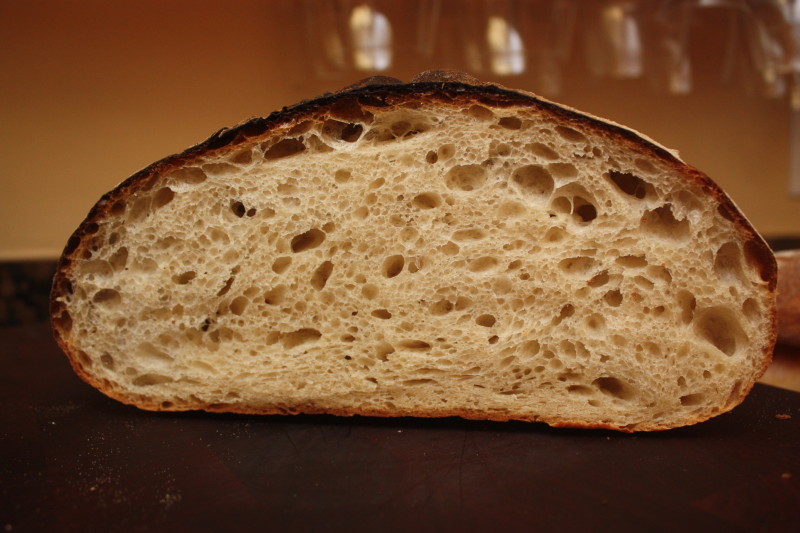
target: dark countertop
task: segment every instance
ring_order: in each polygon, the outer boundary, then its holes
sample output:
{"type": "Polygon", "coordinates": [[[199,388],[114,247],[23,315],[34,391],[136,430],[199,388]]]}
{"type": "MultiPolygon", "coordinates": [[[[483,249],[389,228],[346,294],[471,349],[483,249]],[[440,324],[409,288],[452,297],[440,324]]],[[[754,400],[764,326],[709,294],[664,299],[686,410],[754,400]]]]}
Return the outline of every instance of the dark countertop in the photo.
{"type": "Polygon", "coordinates": [[[7,532],[42,531],[328,531],[579,531],[584,530],[689,531],[800,531],[800,393],[760,384],[736,410],[699,425],[658,433],[628,435],[605,431],[553,429],[541,424],[476,422],[453,419],[432,420],[218,415],[195,413],[148,413],[114,402],[78,380],[51,338],[46,325],[0,328],[2,431],[0,435],[0,526],[7,532]]]}

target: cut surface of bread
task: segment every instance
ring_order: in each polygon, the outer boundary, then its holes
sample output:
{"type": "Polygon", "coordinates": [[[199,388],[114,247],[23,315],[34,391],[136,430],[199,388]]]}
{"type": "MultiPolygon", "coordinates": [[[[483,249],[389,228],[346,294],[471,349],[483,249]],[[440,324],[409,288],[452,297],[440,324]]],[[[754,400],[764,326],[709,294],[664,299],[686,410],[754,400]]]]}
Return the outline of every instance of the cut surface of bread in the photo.
{"type": "Polygon", "coordinates": [[[392,79],[373,80],[219,132],[205,142],[142,170],[104,196],[69,240],[54,280],[51,308],[55,337],[80,376],[113,398],[151,410],[201,410],[246,413],[318,413],[542,421],[555,426],[611,428],[626,431],[665,429],[695,423],[729,410],[740,403],[769,363],[775,338],[775,259],[767,246],[718,186],[672,153],[631,131],[526,94],[454,75],[427,73],[408,85],[392,79]]]}

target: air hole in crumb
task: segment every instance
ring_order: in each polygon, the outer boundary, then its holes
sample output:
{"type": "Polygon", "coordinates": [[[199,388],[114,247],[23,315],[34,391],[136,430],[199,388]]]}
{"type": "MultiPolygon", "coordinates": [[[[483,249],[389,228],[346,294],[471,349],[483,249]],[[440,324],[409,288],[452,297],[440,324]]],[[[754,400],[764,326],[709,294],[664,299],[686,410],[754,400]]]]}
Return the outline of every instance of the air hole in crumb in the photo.
{"type": "Polygon", "coordinates": [[[656,192],[653,185],[633,174],[611,170],[608,174],[609,179],[616,185],[619,190],[627,195],[637,199],[644,199],[655,196],[656,192]]]}
{"type": "Polygon", "coordinates": [[[125,213],[126,205],[122,200],[116,202],[111,206],[110,211],[111,215],[120,216],[125,213]]]}
{"type": "Polygon", "coordinates": [[[757,318],[759,315],[760,306],[756,300],[752,298],[748,298],[743,302],[742,307],[744,313],[747,318],[751,320],[757,318]]]}
{"type": "Polygon", "coordinates": [[[558,160],[560,157],[558,153],[548,146],[542,143],[536,142],[526,146],[526,149],[530,150],[533,154],[541,158],[549,160],[558,160]]]}
{"type": "Polygon", "coordinates": [[[175,192],[168,187],[163,187],[154,194],[153,205],[156,208],[160,208],[165,206],[173,200],[175,196],[175,192]]]}
{"type": "Polygon", "coordinates": [[[384,309],[376,309],[371,312],[372,316],[377,318],[387,320],[385,319],[389,319],[393,316],[392,315],[388,310],[384,309]]]}
{"type": "Polygon", "coordinates": [[[352,143],[356,141],[360,138],[363,131],[363,127],[361,124],[351,123],[347,123],[331,119],[324,121],[322,131],[324,136],[334,139],[352,143]]]}
{"type": "Polygon", "coordinates": [[[458,241],[479,240],[484,239],[487,235],[485,231],[481,229],[477,228],[471,228],[469,229],[459,230],[453,233],[452,238],[453,240],[458,241]]]}
{"type": "Polygon", "coordinates": [[[497,266],[499,261],[496,257],[488,256],[484,256],[478,258],[471,261],[469,265],[469,271],[477,273],[484,272],[493,268],[497,266]]]}
{"type": "Polygon", "coordinates": [[[699,311],[694,321],[694,329],[698,336],[708,342],[730,357],[735,354],[741,340],[745,340],[746,336],[737,319],[736,315],[732,310],[722,306],[716,306],[699,311]]]}
{"type": "Polygon", "coordinates": [[[447,143],[439,147],[437,151],[438,159],[443,161],[449,159],[454,156],[456,152],[456,148],[454,144],[447,143]]]}
{"type": "Polygon", "coordinates": [[[180,285],[184,285],[189,283],[196,278],[196,271],[188,271],[180,274],[174,275],[172,277],[173,282],[180,285]]]}
{"type": "Polygon", "coordinates": [[[572,128],[565,126],[556,126],[556,132],[565,140],[575,143],[584,143],[588,142],[584,134],[572,128]]]}
{"type": "Polygon", "coordinates": [[[313,228],[292,238],[291,243],[291,248],[294,253],[298,253],[318,247],[325,239],[325,233],[317,228],[313,228]]]}
{"type": "Polygon", "coordinates": [[[558,316],[552,320],[553,325],[557,325],[561,323],[565,319],[570,317],[574,314],[575,310],[574,306],[571,304],[565,304],[561,309],[558,316]]]}
{"type": "Polygon", "coordinates": [[[480,326],[487,327],[492,327],[496,322],[496,317],[490,314],[482,314],[476,318],[475,323],[480,326]]]}
{"type": "Polygon", "coordinates": [[[518,130],[521,128],[522,122],[519,118],[515,117],[503,117],[499,119],[498,124],[502,127],[508,129],[514,130],[518,130]]]}
{"type": "Polygon", "coordinates": [[[313,328],[302,328],[295,331],[282,335],[281,343],[284,349],[289,349],[314,342],[318,340],[322,336],[321,332],[313,328]]]}
{"type": "Polygon", "coordinates": [[[132,383],[136,386],[149,386],[172,382],[175,380],[171,377],[157,374],[144,374],[134,379],[132,383]]]}
{"type": "Polygon", "coordinates": [[[241,218],[245,215],[246,211],[244,204],[240,201],[232,201],[230,205],[230,209],[237,217],[241,218]]]}
{"type": "Polygon", "coordinates": [[[573,165],[569,163],[550,163],[547,167],[550,173],[556,178],[564,180],[573,179],[578,176],[578,172],[577,168],[573,165]]]}
{"type": "Polygon", "coordinates": [[[288,157],[299,153],[305,150],[307,148],[301,139],[288,138],[280,141],[273,145],[265,151],[264,158],[268,160],[273,160],[288,157]]]}
{"type": "Polygon", "coordinates": [[[765,248],[763,242],[758,237],[745,242],[744,247],[744,254],[746,262],[751,269],[757,272],[762,281],[769,282],[772,275],[772,270],[766,267],[767,262],[763,254],[769,254],[769,250],[765,248]]]}
{"type": "Polygon", "coordinates": [[[100,360],[103,366],[109,369],[109,370],[113,370],[115,367],[115,361],[113,357],[109,354],[105,353],[101,355],[100,360]]]}
{"type": "Polygon", "coordinates": [[[384,277],[389,278],[395,277],[401,273],[405,263],[405,258],[401,255],[393,255],[386,258],[383,263],[381,270],[384,277]]]}
{"type": "Polygon", "coordinates": [[[587,283],[589,287],[595,288],[600,287],[608,283],[610,279],[608,272],[604,269],[603,271],[593,276],[587,283]]]}
{"type": "Polygon", "coordinates": [[[354,218],[358,219],[359,220],[363,220],[367,218],[369,216],[370,212],[368,207],[364,205],[356,209],[353,213],[354,218]]]}
{"type": "Polygon", "coordinates": [[[404,340],[398,343],[398,347],[411,351],[425,351],[430,350],[431,346],[428,342],[413,339],[411,340],[404,340]]]}
{"type": "Polygon", "coordinates": [[[426,161],[430,164],[435,164],[438,160],[438,155],[437,153],[433,151],[429,151],[426,155],[426,161]]]}
{"type": "Polygon", "coordinates": [[[582,256],[568,258],[558,262],[558,268],[563,272],[570,275],[586,275],[596,265],[597,261],[593,258],[582,256]]]}
{"type": "Polygon", "coordinates": [[[566,388],[568,393],[586,396],[590,395],[594,392],[591,388],[585,385],[571,385],[566,388]]]}
{"type": "Polygon", "coordinates": [[[535,340],[526,341],[520,345],[520,352],[524,355],[530,357],[534,356],[538,354],[541,348],[540,343],[535,340]]]}
{"type": "Polygon", "coordinates": [[[603,297],[604,301],[609,305],[613,307],[618,307],[622,303],[623,297],[620,291],[615,289],[616,290],[607,291],[603,297]]]}
{"type": "Polygon", "coordinates": [[[230,276],[225,283],[221,289],[217,292],[217,296],[222,296],[228,293],[232,285],[235,280],[235,276],[230,276]]]}
{"type": "Polygon", "coordinates": [[[563,228],[559,227],[552,227],[545,232],[544,238],[545,242],[554,243],[559,242],[565,238],[566,232],[563,228]]]}
{"type": "Polygon", "coordinates": [[[669,270],[665,267],[658,265],[649,265],[646,271],[649,277],[654,278],[657,280],[660,280],[668,284],[672,282],[672,276],[669,270]]]}
{"type": "Polygon", "coordinates": [[[444,178],[448,188],[464,191],[473,191],[483,186],[487,178],[487,174],[486,169],[479,165],[456,165],[447,172],[444,178]]]}
{"type": "Polygon", "coordinates": [[[436,193],[428,192],[430,193],[422,193],[414,197],[412,201],[412,205],[417,208],[425,210],[428,209],[432,209],[441,206],[441,197],[436,193]]]}
{"type": "Polygon", "coordinates": [[[250,302],[248,298],[244,296],[238,296],[229,304],[229,308],[232,313],[236,315],[242,315],[245,311],[250,302]]]}
{"type": "Polygon", "coordinates": [[[437,316],[446,314],[452,311],[454,307],[453,303],[448,300],[444,299],[438,301],[431,304],[429,308],[430,313],[437,316]]]}
{"type": "Polygon", "coordinates": [[[745,278],[742,264],[743,258],[740,248],[735,242],[727,242],[720,247],[715,254],[714,269],[719,280],[728,281],[744,280],[745,278]]]}
{"type": "Polygon", "coordinates": [[[696,393],[692,394],[685,395],[680,397],[680,401],[681,405],[686,406],[692,406],[702,404],[705,398],[703,393],[696,393]]]}
{"type": "Polygon", "coordinates": [[[349,181],[351,177],[352,173],[350,170],[340,169],[334,173],[334,179],[336,183],[345,183],[349,181]]]}
{"type": "Polygon", "coordinates": [[[497,157],[506,157],[512,154],[512,147],[505,143],[498,143],[494,142],[490,145],[489,154],[490,158],[497,157]]]}
{"type": "Polygon", "coordinates": [[[573,214],[583,222],[585,223],[590,222],[597,218],[597,209],[591,202],[581,197],[577,196],[573,198],[573,214]]]}
{"type": "Polygon", "coordinates": [[[669,239],[680,240],[688,237],[691,230],[689,221],[686,219],[680,220],[676,219],[672,211],[670,204],[666,204],[653,210],[646,211],[641,220],[640,226],[643,231],[664,239],[669,239]]]}
{"type": "Polygon", "coordinates": [[[185,168],[179,169],[173,172],[169,175],[169,179],[178,183],[190,185],[196,185],[201,183],[207,179],[206,173],[201,169],[197,167],[187,167],[185,168]]]}
{"type": "Polygon", "coordinates": [[[588,317],[586,321],[586,327],[591,330],[596,332],[603,331],[605,328],[606,323],[605,318],[601,315],[597,313],[594,313],[588,317]]]}
{"type": "Polygon", "coordinates": [[[386,342],[380,342],[375,348],[375,355],[379,360],[383,361],[387,361],[389,355],[395,352],[395,348],[390,344],[386,342]]]}
{"type": "Polygon", "coordinates": [[[623,400],[631,399],[633,393],[632,389],[622,381],[614,377],[600,377],[592,382],[602,393],[623,400]]]}
{"type": "Polygon", "coordinates": [[[333,267],[333,263],[330,261],[325,261],[315,270],[311,278],[311,285],[316,291],[322,290],[325,286],[332,273],[333,267]]]}
{"type": "Polygon", "coordinates": [[[491,120],[494,118],[494,114],[492,111],[485,107],[475,104],[470,107],[467,111],[469,115],[480,120],[491,120]]]}
{"type": "Polygon", "coordinates": [[[527,195],[540,198],[549,196],[552,192],[554,187],[554,180],[550,172],[540,165],[526,165],[515,170],[512,175],[512,180],[518,187],[521,192],[527,195]]]}
{"type": "Polygon", "coordinates": [[[681,319],[684,324],[689,324],[693,319],[696,306],[696,299],[693,294],[685,290],[681,290],[677,294],[678,305],[681,311],[681,319]]]}
{"type": "Polygon", "coordinates": [[[293,259],[289,256],[284,256],[276,258],[272,265],[272,269],[274,273],[280,274],[284,273],[291,264],[293,259]]]}
{"type": "Polygon", "coordinates": [[[372,284],[367,284],[362,287],[362,294],[366,299],[371,300],[377,297],[379,290],[377,286],[372,284]]]}
{"type": "Polygon", "coordinates": [[[642,268],[648,265],[648,262],[645,256],[639,255],[625,255],[616,258],[615,262],[620,265],[626,268],[642,268]]]}
{"type": "Polygon", "coordinates": [[[459,296],[456,301],[453,308],[457,311],[465,310],[471,307],[473,302],[469,297],[463,296],[459,296]]]}
{"type": "Polygon", "coordinates": [[[94,303],[98,303],[109,306],[113,306],[119,304],[121,301],[121,297],[120,293],[116,290],[112,289],[101,289],[95,293],[92,299],[94,303]]]}
{"type": "Polygon", "coordinates": [[[278,285],[265,293],[264,298],[264,302],[269,305],[278,305],[284,302],[287,289],[286,285],[278,285]]]}
{"type": "Polygon", "coordinates": [[[499,340],[499,338],[496,334],[488,339],[488,343],[491,344],[496,344],[499,340]]]}

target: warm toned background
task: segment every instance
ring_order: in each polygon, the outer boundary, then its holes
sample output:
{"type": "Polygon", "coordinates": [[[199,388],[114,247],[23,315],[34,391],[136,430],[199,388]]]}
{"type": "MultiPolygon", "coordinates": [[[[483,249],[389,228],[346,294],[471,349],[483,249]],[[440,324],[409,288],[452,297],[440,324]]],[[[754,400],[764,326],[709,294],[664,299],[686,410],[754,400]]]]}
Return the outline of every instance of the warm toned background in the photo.
{"type": "MultiPolygon", "coordinates": [[[[304,28],[304,1],[241,0],[228,2],[161,0],[120,1],[94,0],[66,1],[0,1],[0,260],[56,258],[69,235],[100,195],[146,164],[202,140],[217,129],[356,81],[363,74],[350,70],[320,74],[316,40],[304,28]]],[[[652,88],[647,81],[588,78],[578,34],[559,101],[637,128],[682,154],[684,159],[707,172],[731,194],[761,232],[770,237],[800,234],[800,198],[789,196],[790,128],[792,115],[786,98],[769,99],[754,93],[735,80],[722,83],[719,76],[721,29],[710,15],[707,26],[693,34],[696,88],[690,95],[676,96],[652,88]]],[[[406,35],[395,34],[397,66],[385,73],[406,79],[424,68],[461,66],[453,55],[415,59],[406,35]]],[[[460,18],[458,3],[445,0],[439,44],[448,42],[447,32],[460,18]]],[[[493,78],[514,87],[534,88],[530,77],[493,78]]]]}

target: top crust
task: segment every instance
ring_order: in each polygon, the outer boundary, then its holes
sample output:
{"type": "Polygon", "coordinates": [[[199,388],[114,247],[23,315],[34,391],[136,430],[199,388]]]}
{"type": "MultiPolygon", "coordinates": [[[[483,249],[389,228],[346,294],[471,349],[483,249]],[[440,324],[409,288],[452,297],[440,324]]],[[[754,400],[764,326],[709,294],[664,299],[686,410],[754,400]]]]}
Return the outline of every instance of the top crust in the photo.
{"type": "MultiPolygon", "coordinates": [[[[744,243],[743,250],[750,264],[754,266],[769,291],[774,293],[777,281],[777,268],[774,256],[765,242],[731,200],[708,176],[682,162],[675,154],[634,131],[596,117],[587,115],[527,93],[508,89],[498,85],[482,83],[467,74],[445,71],[430,71],[417,75],[410,84],[386,77],[369,78],[335,93],[308,100],[261,118],[254,118],[233,127],[219,130],[206,140],[178,154],[169,156],[141,170],[123,182],[99,200],[70,238],[59,261],[51,294],[51,312],[54,335],[61,348],[68,354],[75,370],[84,379],[113,396],[113,392],[83,367],[81,352],[72,345],[68,335],[71,324],[63,299],[73,291],[70,279],[74,262],[89,253],[91,237],[98,229],[98,222],[108,216],[117,201],[153,187],[159,177],[203,157],[235,153],[238,147],[258,139],[271,137],[277,132],[289,133],[294,129],[301,129],[306,121],[327,116],[350,122],[363,121],[370,111],[414,107],[421,103],[476,104],[492,108],[523,107],[539,110],[569,124],[591,130],[599,136],[625,144],[627,149],[648,158],[655,158],[676,169],[697,187],[719,203],[719,213],[734,224],[744,243]]],[[[502,416],[464,411],[445,411],[433,413],[367,411],[357,414],[443,416],[455,415],[470,418],[508,419],[502,416]]],[[[356,412],[345,409],[326,409],[317,411],[313,405],[303,409],[279,406],[260,410],[242,408],[240,412],[324,412],[347,415],[356,412]]],[[[759,374],[766,370],[777,334],[775,310],[766,308],[773,326],[763,344],[765,353],[759,374]]],[[[615,426],[574,420],[550,422],[557,426],[619,428],[615,426]]],[[[739,403],[749,391],[749,387],[743,387],[725,410],[739,403]]],[[[147,401],[140,398],[135,403],[150,409],[163,409],[163,405],[155,403],[147,406],[147,401]]],[[[237,411],[236,407],[220,409],[227,411],[237,411]]],[[[127,397],[116,396],[123,401],[132,401],[127,397]]]]}

